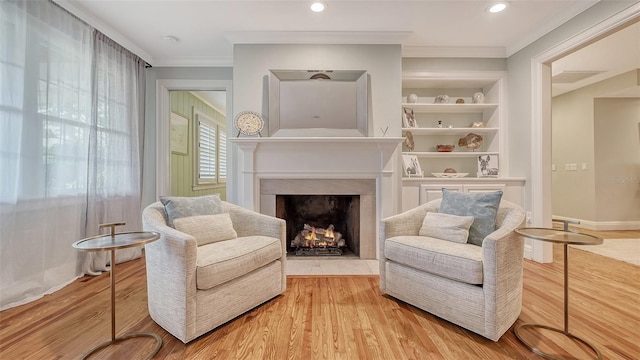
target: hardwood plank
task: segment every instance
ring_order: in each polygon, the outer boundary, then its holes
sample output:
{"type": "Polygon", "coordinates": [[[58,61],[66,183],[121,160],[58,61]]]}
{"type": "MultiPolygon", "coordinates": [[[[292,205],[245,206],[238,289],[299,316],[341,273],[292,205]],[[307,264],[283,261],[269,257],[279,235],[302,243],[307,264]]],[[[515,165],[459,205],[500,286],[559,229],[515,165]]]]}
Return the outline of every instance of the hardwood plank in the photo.
{"type": "MultiPolygon", "coordinates": [[[[154,323],[148,315],[144,258],[117,265],[116,303],[117,317],[117,335],[133,332],[155,332],[164,340],[156,359],[540,359],[517,340],[511,329],[496,343],[379,292],[377,276],[288,276],[286,293],[185,345],[154,323]]],[[[33,302],[0,312],[0,359],[76,359],[94,346],[110,338],[109,273],[94,277],[83,277],[55,293],[33,302]]],[[[570,331],[595,345],[606,359],[638,359],[640,352],[640,267],[576,249],[570,249],[570,312],[569,323],[570,331]]],[[[554,246],[554,264],[541,264],[525,260],[523,308],[517,323],[532,322],[563,328],[563,279],[562,246],[554,246]]],[[[532,332],[529,336],[543,349],[567,358],[580,359],[593,358],[589,351],[562,336],[548,332],[542,337],[532,332]]],[[[152,344],[146,339],[127,342],[102,352],[95,358],[140,358],[151,350],[152,344]]],[[[639,232],[606,232],[608,238],[638,238],[639,232]]]]}

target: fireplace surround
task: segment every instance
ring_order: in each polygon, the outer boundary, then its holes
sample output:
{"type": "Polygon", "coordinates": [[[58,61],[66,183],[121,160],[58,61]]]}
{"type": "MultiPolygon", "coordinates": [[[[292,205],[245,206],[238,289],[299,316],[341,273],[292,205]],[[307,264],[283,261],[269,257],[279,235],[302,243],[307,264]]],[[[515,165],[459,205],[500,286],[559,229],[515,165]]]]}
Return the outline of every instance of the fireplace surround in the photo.
{"type": "Polygon", "coordinates": [[[255,137],[229,139],[238,154],[237,163],[239,176],[237,180],[237,201],[239,205],[272,216],[276,216],[276,195],[296,194],[305,195],[360,195],[360,244],[359,255],[361,259],[377,259],[378,224],[380,219],[396,214],[399,210],[401,182],[398,157],[398,149],[403,137],[271,137],[267,138],[255,137]]]}

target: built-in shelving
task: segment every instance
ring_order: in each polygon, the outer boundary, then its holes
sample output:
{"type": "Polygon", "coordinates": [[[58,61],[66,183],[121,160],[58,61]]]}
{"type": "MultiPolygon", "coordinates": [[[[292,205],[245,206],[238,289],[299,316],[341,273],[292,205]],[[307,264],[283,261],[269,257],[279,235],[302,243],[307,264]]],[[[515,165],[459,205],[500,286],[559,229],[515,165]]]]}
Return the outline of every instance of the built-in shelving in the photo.
{"type": "Polygon", "coordinates": [[[402,127],[402,135],[413,140],[413,149],[409,149],[406,140],[403,146],[402,155],[413,155],[418,159],[422,174],[404,175],[403,180],[403,211],[438,196],[442,188],[470,192],[503,190],[504,198],[522,205],[523,200],[524,178],[508,177],[508,148],[506,139],[506,76],[504,72],[461,72],[447,73],[425,72],[404,72],[402,81],[403,97],[400,102],[402,115],[409,108],[414,114],[416,127],[402,127]],[[493,162],[498,159],[499,177],[482,177],[478,172],[478,156],[490,156],[493,162]],[[481,147],[474,151],[458,145],[458,140],[470,133],[480,135],[483,139],[481,147]],[[464,178],[448,178],[434,177],[432,173],[441,173],[448,168],[453,168],[459,173],[468,173],[464,178]],[[455,145],[452,152],[436,152],[437,145],[455,145]],[[449,103],[436,103],[436,99],[441,95],[448,95],[449,103]],[[474,101],[474,94],[479,92],[485,96],[480,103],[474,101]],[[417,101],[411,103],[407,101],[409,94],[417,94],[417,101]],[[472,126],[480,123],[480,127],[472,126]]]}

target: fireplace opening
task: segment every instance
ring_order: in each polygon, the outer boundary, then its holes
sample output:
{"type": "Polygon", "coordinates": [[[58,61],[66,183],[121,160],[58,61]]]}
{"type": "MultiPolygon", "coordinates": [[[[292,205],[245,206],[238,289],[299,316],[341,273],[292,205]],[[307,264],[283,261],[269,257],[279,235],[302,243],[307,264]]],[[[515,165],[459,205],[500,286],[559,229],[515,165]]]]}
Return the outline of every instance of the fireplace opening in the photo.
{"type": "Polygon", "coordinates": [[[289,253],[300,256],[309,255],[354,255],[359,257],[360,249],[359,239],[360,235],[360,195],[276,195],[276,217],[286,220],[286,233],[289,253]]]}

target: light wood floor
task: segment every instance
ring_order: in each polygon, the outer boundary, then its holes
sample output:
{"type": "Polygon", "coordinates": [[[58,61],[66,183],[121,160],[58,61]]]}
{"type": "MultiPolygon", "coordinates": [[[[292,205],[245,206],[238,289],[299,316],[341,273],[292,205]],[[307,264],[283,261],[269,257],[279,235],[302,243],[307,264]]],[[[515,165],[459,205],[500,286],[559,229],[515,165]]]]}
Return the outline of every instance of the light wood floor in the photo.
{"type": "MultiPolygon", "coordinates": [[[[146,284],[143,258],[117,265],[117,334],[145,331],[160,334],[164,343],[155,359],[448,359],[541,359],[523,346],[510,330],[497,342],[493,342],[380,293],[377,276],[290,276],[286,293],[186,345],[175,339],[151,320],[146,307],[146,284]]],[[[110,338],[109,274],[96,277],[84,277],[59,291],[34,302],[0,312],[0,359],[77,359],[87,350],[110,338]]],[[[640,359],[640,267],[579,250],[570,248],[570,331],[594,344],[601,352],[604,359],[640,359]]],[[[523,309],[517,324],[524,322],[542,323],[561,328],[563,324],[562,247],[554,248],[555,263],[541,264],[525,260],[523,309]]],[[[549,340],[533,340],[544,350],[564,356],[569,359],[593,359],[588,350],[546,330],[549,340]]],[[[104,351],[93,358],[140,359],[152,348],[151,341],[136,338],[104,351]]],[[[640,232],[618,232],[614,238],[639,238],[640,232]]],[[[535,334],[526,333],[527,339],[540,338],[535,334]]]]}

